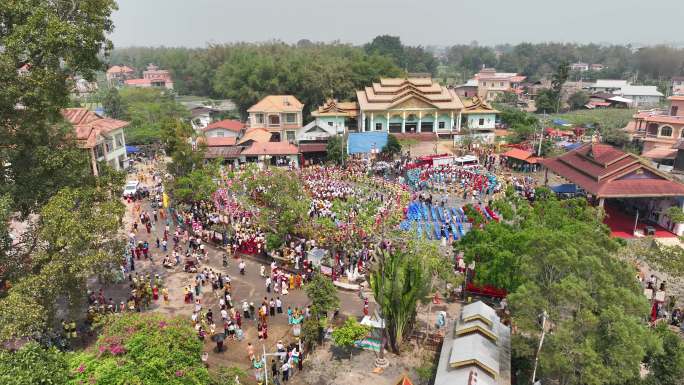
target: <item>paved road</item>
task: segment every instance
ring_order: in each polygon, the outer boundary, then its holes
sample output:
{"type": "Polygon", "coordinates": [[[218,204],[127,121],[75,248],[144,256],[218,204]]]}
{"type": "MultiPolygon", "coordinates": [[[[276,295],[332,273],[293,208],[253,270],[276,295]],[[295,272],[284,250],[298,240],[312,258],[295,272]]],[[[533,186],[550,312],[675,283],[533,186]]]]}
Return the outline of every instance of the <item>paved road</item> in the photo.
{"type": "MultiPolygon", "coordinates": [[[[170,303],[166,306],[161,299],[152,306],[151,310],[171,315],[187,317],[189,323],[194,305],[184,303],[183,288],[193,282],[195,274],[183,272],[180,266],[174,269],[166,269],[160,264],[165,254],[162,250],[155,247],[156,237],[162,238],[164,225],[160,223],[152,233],[148,235],[143,226],[136,236],[138,240],[149,242],[152,261],[135,261],[136,272],[160,275],[169,291],[170,303]]],[[[249,302],[253,302],[258,306],[266,295],[269,300],[275,293],[268,294],[265,289],[264,280],[259,274],[261,263],[250,257],[245,258],[247,273],[243,276],[239,274],[237,259],[231,259],[227,268],[222,267],[222,251],[209,245],[208,250],[208,258],[203,261],[202,267],[206,266],[217,272],[230,275],[232,279],[232,297],[234,305],[240,304],[244,298],[249,302]]],[[[220,362],[224,365],[238,365],[246,368],[248,364],[246,349],[247,342],[251,342],[261,352],[262,346],[257,337],[256,324],[243,319],[244,341],[226,341],[227,350],[221,354],[213,352],[214,343],[205,342],[205,350],[210,352],[210,363],[220,362]]],[[[266,350],[272,349],[278,339],[295,340],[287,323],[287,315],[283,314],[269,320],[269,338],[266,344],[266,350]]],[[[361,316],[363,303],[356,293],[338,291],[341,303],[340,308],[343,314],[357,316],[361,316]]],[[[303,289],[290,291],[287,296],[282,297],[284,312],[288,306],[304,308],[309,301],[303,289]]],[[[127,298],[129,291],[129,281],[121,284],[104,287],[106,298],[112,297],[117,303],[127,298]]],[[[220,317],[217,297],[212,294],[211,285],[204,286],[201,296],[204,309],[212,308],[216,319],[220,317]]],[[[133,204],[127,204],[126,227],[130,229],[133,218],[133,204]]],[[[150,210],[149,201],[144,200],[142,210],[150,210]]],[[[91,289],[97,290],[101,287],[93,282],[91,289]]],[[[270,266],[266,265],[266,272],[270,271],[270,266]]],[[[174,232],[173,224],[170,233],[174,232]]]]}

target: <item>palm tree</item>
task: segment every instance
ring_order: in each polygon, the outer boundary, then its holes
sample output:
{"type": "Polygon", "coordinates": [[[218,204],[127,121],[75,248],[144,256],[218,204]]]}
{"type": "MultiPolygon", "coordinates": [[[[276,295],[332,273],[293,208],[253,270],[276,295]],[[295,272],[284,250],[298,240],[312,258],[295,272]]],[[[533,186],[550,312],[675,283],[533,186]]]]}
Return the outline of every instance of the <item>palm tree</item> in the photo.
{"type": "Polygon", "coordinates": [[[391,350],[395,353],[399,354],[399,349],[405,338],[409,333],[415,319],[417,303],[425,296],[427,287],[427,276],[422,260],[413,253],[397,249],[381,250],[379,254],[379,261],[377,269],[371,273],[370,279],[375,299],[382,313],[391,350]]]}

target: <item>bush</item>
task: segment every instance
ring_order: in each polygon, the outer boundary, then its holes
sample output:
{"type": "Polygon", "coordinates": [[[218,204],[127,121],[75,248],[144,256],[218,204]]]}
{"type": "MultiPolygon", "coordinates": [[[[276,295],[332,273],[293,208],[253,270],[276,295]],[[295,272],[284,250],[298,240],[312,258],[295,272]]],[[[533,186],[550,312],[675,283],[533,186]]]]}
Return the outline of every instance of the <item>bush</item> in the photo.
{"type": "Polygon", "coordinates": [[[111,384],[147,384],[151,385],[190,384],[209,384],[209,374],[201,361],[202,343],[197,339],[193,328],[183,318],[168,318],[158,314],[147,314],[126,314],[122,316],[110,316],[103,321],[103,329],[93,349],[71,355],[69,361],[73,377],[71,384],[95,383],[104,385],[111,384]]]}

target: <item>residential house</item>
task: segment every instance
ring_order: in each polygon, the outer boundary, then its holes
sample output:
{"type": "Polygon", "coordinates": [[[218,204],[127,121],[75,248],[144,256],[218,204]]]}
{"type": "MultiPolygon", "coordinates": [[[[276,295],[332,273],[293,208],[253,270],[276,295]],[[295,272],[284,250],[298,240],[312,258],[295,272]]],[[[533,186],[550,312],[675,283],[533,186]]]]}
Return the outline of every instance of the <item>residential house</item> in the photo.
{"type": "Polygon", "coordinates": [[[589,85],[589,90],[592,94],[594,93],[603,92],[612,93],[619,90],[624,87],[630,84],[627,80],[615,80],[603,79],[599,79],[593,84],[589,85]]]}
{"type": "Polygon", "coordinates": [[[135,76],[135,70],[129,66],[123,65],[115,65],[106,70],[106,78],[109,85],[118,87],[123,85],[126,80],[133,79],[135,76]]]}
{"type": "Polygon", "coordinates": [[[462,104],[455,90],[442,86],[428,77],[422,78],[385,78],[357,92],[357,97],[361,118],[361,132],[380,131],[394,133],[418,133],[432,132],[438,134],[452,135],[460,130],[462,104]]]}
{"type": "Polygon", "coordinates": [[[503,323],[495,310],[481,301],[464,305],[458,319],[449,326],[443,341],[434,381],[434,385],[511,385],[511,329],[503,323]]]}
{"type": "Polygon", "coordinates": [[[590,65],[590,70],[593,71],[601,71],[605,69],[606,68],[605,65],[597,63],[595,63],[590,65]]]}
{"type": "Polygon", "coordinates": [[[634,85],[628,85],[620,88],[619,90],[613,91],[613,93],[624,98],[631,99],[633,102],[633,107],[653,107],[659,105],[665,95],[658,91],[656,86],[634,85]]]}
{"type": "Polygon", "coordinates": [[[340,102],[335,99],[328,99],[323,105],[312,111],[311,116],[315,118],[316,124],[320,126],[327,126],[337,133],[343,134],[350,130],[353,131],[358,131],[358,120],[359,110],[358,103],[352,101],[344,102],[340,102]]]}
{"type": "Polygon", "coordinates": [[[107,118],[102,116],[84,108],[66,108],[61,111],[62,115],[66,121],[72,125],[74,129],[74,136],[79,147],[85,149],[89,152],[91,159],[91,164],[94,175],[99,175],[98,164],[104,161],[116,170],[121,170],[127,167],[127,159],[124,129],[130,122],[107,118]]]}
{"type": "Polygon", "coordinates": [[[202,129],[206,137],[231,137],[237,139],[241,137],[243,133],[245,128],[245,124],[237,120],[226,119],[220,121],[214,122],[208,125],[202,129]]]}
{"type": "Polygon", "coordinates": [[[218,114],[219,111],[213,108],[205,106],[197,106],[190,109],[190,121],[193,128],[197,131],[201,130],[206,127],[213,122],[214,117],[218,114]]]}
{"type": "Polygon", "coordinates": [[[265,97],[246,111],[249,113],[248,124],[249,128],[262,128],[271,133],[273,141],[283,141],[294,142],[296,137],[296,131],[302,127],[303,122],[302,113],[304,105],[295,97],[291,95],[270,95],[265,97]]]}
{"type": "Polygon", "coordinates": [[[467,98],[479,95],[478,94],[478,83],[479,85],[478,79],[469,79],[465,84],[454,87],[454,89],[459,97],[463,98],[467,98]]]}
{"type": "Polygon", "coordinates": [[[487,101],[493,101],[500,95],[506,92],[511,92],[519,95],[522,91],[520,84],[527,78],[516,73],[506,73],[496,72],[496,69],[492,68],[484,68],[473,77],[478,80],[478,96],[487,101]]]}
{"type": "Polygon", "coordinates": [[[138,79],[128,79],[123,82],[127,86],[145,88],[156,87],[160,88],[173,89],[174,85],[172,78],[168,70],[160,70],[159,67],[153,64],[149,64],[143,73],[143,77],[138,79]]]}
{"type": "Polygon", "coordinates": [[[626,127],[626,131],[632,136],[632,138],[642,144],[642,155],[647,158],[653,160],[669,158],[674,159],[672,148],[680,139],[684,138],[684,95],[674,95],[668,98],[670,102],[669,109],[665,112],[660,110],[642,111],[634,115],[634,121],[626,127]]]}
{"type": "Polygon", "coordinates": [[[590,67],[588,63],[578,62],[574,63],[573,62],[570,66],[570,70],[573,71],[585,72],[589,70],[590,67]]]}
{"type": "Polygon", "coordinates": [[[493,143],[495,138],[496,119],[499,112],[479,97],[475,96],[467,99],[462,99],[464,107],[462,111],[462,131],[474,136],[475,139],[485,143],[493,143]]]}
{"type": "Polygon", "coordinates": [[[671,83],[671,91],[672,95],[684,95],[684,76],[676,76],[672,78],[671,83]]]}

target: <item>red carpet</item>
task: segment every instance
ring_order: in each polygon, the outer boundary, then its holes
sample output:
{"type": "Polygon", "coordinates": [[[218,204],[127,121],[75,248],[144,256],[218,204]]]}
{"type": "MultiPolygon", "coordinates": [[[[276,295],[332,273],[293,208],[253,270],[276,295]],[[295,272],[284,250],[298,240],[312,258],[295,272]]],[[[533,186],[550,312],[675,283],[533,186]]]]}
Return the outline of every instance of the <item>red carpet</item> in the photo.
{"type": "MultiPolygon", "coordinates": [[[[613,237],[626,238],[633,238],[634,223],[635,217],[627,215],[617,207],[607,205],[605,206],[606,216],[604,219],[604,223],[611,229],[613,237]]],[[[675,237],[677,236],[666,229],[658,225],[651,225],[656,229],[655,234],[655,238],[666,238],[675,237]]],[[[645,235],[645,228],[647,224],[640,221],[637,225],[637,229],[640,229],[645,235]]]]}

